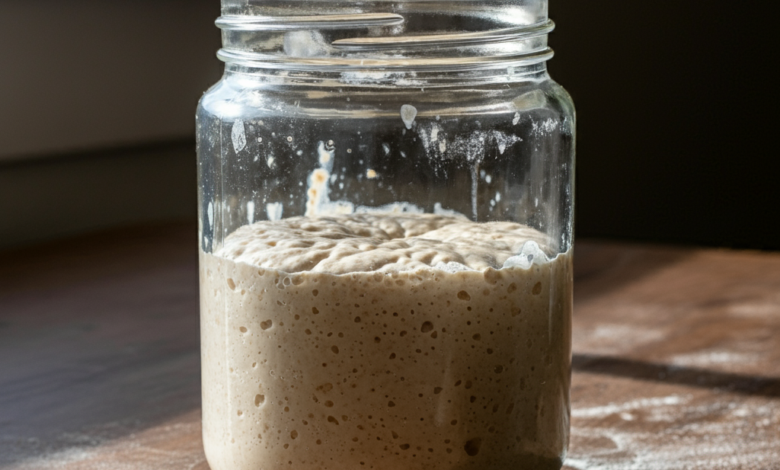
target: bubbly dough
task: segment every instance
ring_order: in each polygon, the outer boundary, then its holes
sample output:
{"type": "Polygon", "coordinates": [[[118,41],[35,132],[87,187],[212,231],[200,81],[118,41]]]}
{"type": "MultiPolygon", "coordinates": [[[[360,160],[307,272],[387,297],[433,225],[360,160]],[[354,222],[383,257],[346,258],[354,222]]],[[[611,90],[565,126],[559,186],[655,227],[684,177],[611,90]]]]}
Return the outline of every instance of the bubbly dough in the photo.
{"type": "Polygon", "coordinates": [[[391,470],[478,470],[512,468],[560,469],[568,440],[571,306],[571,256],[567,253],[528,266],[497,269],[529,240],[544,246],[543,234],[513,223],[478,224],[450,216],[364,214],[314,219],[294,218],[245,226],[230,236],[216,255],[201,253],[201,322],[203,378],[203,430],[206,455],[213,470],[331,470],[354,469],[391,470]],[[449,263],[458,263],[466,269],[442,270],[449,263]]]}
{"type": "Polygon", "coordinates": [[[439,264],[456,263],[472,269],[501,268],[508,258],[520,252],[523,244],[531,240],[544,247],[548,239],[541,232],[519,224],[508,222],[476,224],[463,217],[423,214],[403,214],[390,216],[381,214],[356,214],[347,216],[309,218],[297,217],[274,222],[259,222],[239,229],[227,239],[217,255],[239,262],[289,273],[310,272],[324,272],[334,274],[344,274],[356,272],[381,272],[386,273],[434,267],[439,264]]]}

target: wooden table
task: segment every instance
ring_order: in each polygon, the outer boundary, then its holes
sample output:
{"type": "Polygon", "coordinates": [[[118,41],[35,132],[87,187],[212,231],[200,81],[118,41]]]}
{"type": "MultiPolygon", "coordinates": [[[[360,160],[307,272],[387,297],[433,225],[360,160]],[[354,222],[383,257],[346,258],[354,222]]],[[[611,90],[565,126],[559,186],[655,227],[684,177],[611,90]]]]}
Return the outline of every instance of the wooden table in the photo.
{"type": "MultiPolygon", "coordinates": [[[[104,233],[49,245],[0,254],[0,469],[94,469],[206,469],[200,438],[200,404],[196,237],[193,225],[170,225],[104,233]]],[[[577,246],[572,401],[572,439],[566,469],[638,469],[780,469],[780,254],[581,242],[577,246]]]]}

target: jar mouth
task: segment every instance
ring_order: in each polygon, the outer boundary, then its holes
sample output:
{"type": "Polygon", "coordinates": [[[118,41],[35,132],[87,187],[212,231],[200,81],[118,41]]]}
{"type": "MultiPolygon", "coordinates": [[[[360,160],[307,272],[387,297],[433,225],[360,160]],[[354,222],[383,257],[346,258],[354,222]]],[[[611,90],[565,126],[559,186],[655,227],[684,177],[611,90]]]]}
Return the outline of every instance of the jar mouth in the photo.
{"type": "Polygon", "coordinates": [[[547,45],[547,36],[556,26],[546,16],[531,24],[491,21],[475,21],[462,13],[457,19],[428,28],[420,27],[421,18],[394,12],[370,12],[366,13],[313,14],[290,16],[246,15],[231,14],[220,17],[216,22],[223,34],[223,47],[218,53],[218,58],[226,63],[254,67],[303,70],[342,71],[352,69],[433,70],[475,70],[537,64],[551,59],[554,53],[547,45]]]}

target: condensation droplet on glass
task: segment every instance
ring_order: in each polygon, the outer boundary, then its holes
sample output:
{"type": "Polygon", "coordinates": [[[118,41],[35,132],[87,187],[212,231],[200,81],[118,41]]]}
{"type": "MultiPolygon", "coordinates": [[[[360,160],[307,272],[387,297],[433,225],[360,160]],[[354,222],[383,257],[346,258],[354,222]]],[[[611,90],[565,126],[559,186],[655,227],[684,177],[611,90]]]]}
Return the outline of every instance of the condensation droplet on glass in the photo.
{"type": "Polygon", "coordinates": [[[233,123],[231,135],[234,150],[236,154],[245,148],[247,143],[246,138],[244,126],[244,122],[241,120],[237,120],[233,123]]]}
{"type": "Polygon", "coordinates": [[[255,205],[254,201],[248,201],[247,204],[247,215],[248,223],[251,224],[253,223],[255,214],[255,205]]]}
{"type": "Polygon", "coordinates": [[[268,220],[272,221],[276,221],[281,220],[283,213],[283,207],[282,203],[276,202],[278,203],[268,203],[266,206],[266,212],[268,220]]]}
{"type": "Polygon", "coordinates": [[[417,114],[417,109],[411,105],[406,104],[401,107],[400,113],[402,119],[407,129],[411,129],[417,114]]]}

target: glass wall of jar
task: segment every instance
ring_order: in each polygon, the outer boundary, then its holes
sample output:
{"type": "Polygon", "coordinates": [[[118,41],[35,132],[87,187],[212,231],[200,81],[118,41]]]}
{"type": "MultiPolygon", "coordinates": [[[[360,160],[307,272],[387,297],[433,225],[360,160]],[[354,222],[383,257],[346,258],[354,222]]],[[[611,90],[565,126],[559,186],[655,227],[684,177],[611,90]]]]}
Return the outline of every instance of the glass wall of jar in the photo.
{"type": "Polygon", "coordinates": [[[223,30],[225,77],[200,100],[198,126],[204,446],[212,469],[289,468],[402,468],[417,469],[560,468],[568,444],[574,151],[574,110],[569,96],[548,74],[546,2],[376,2],[356,7],[354,3],[262,3],[226,1],[218,24],[223,30]]]}

